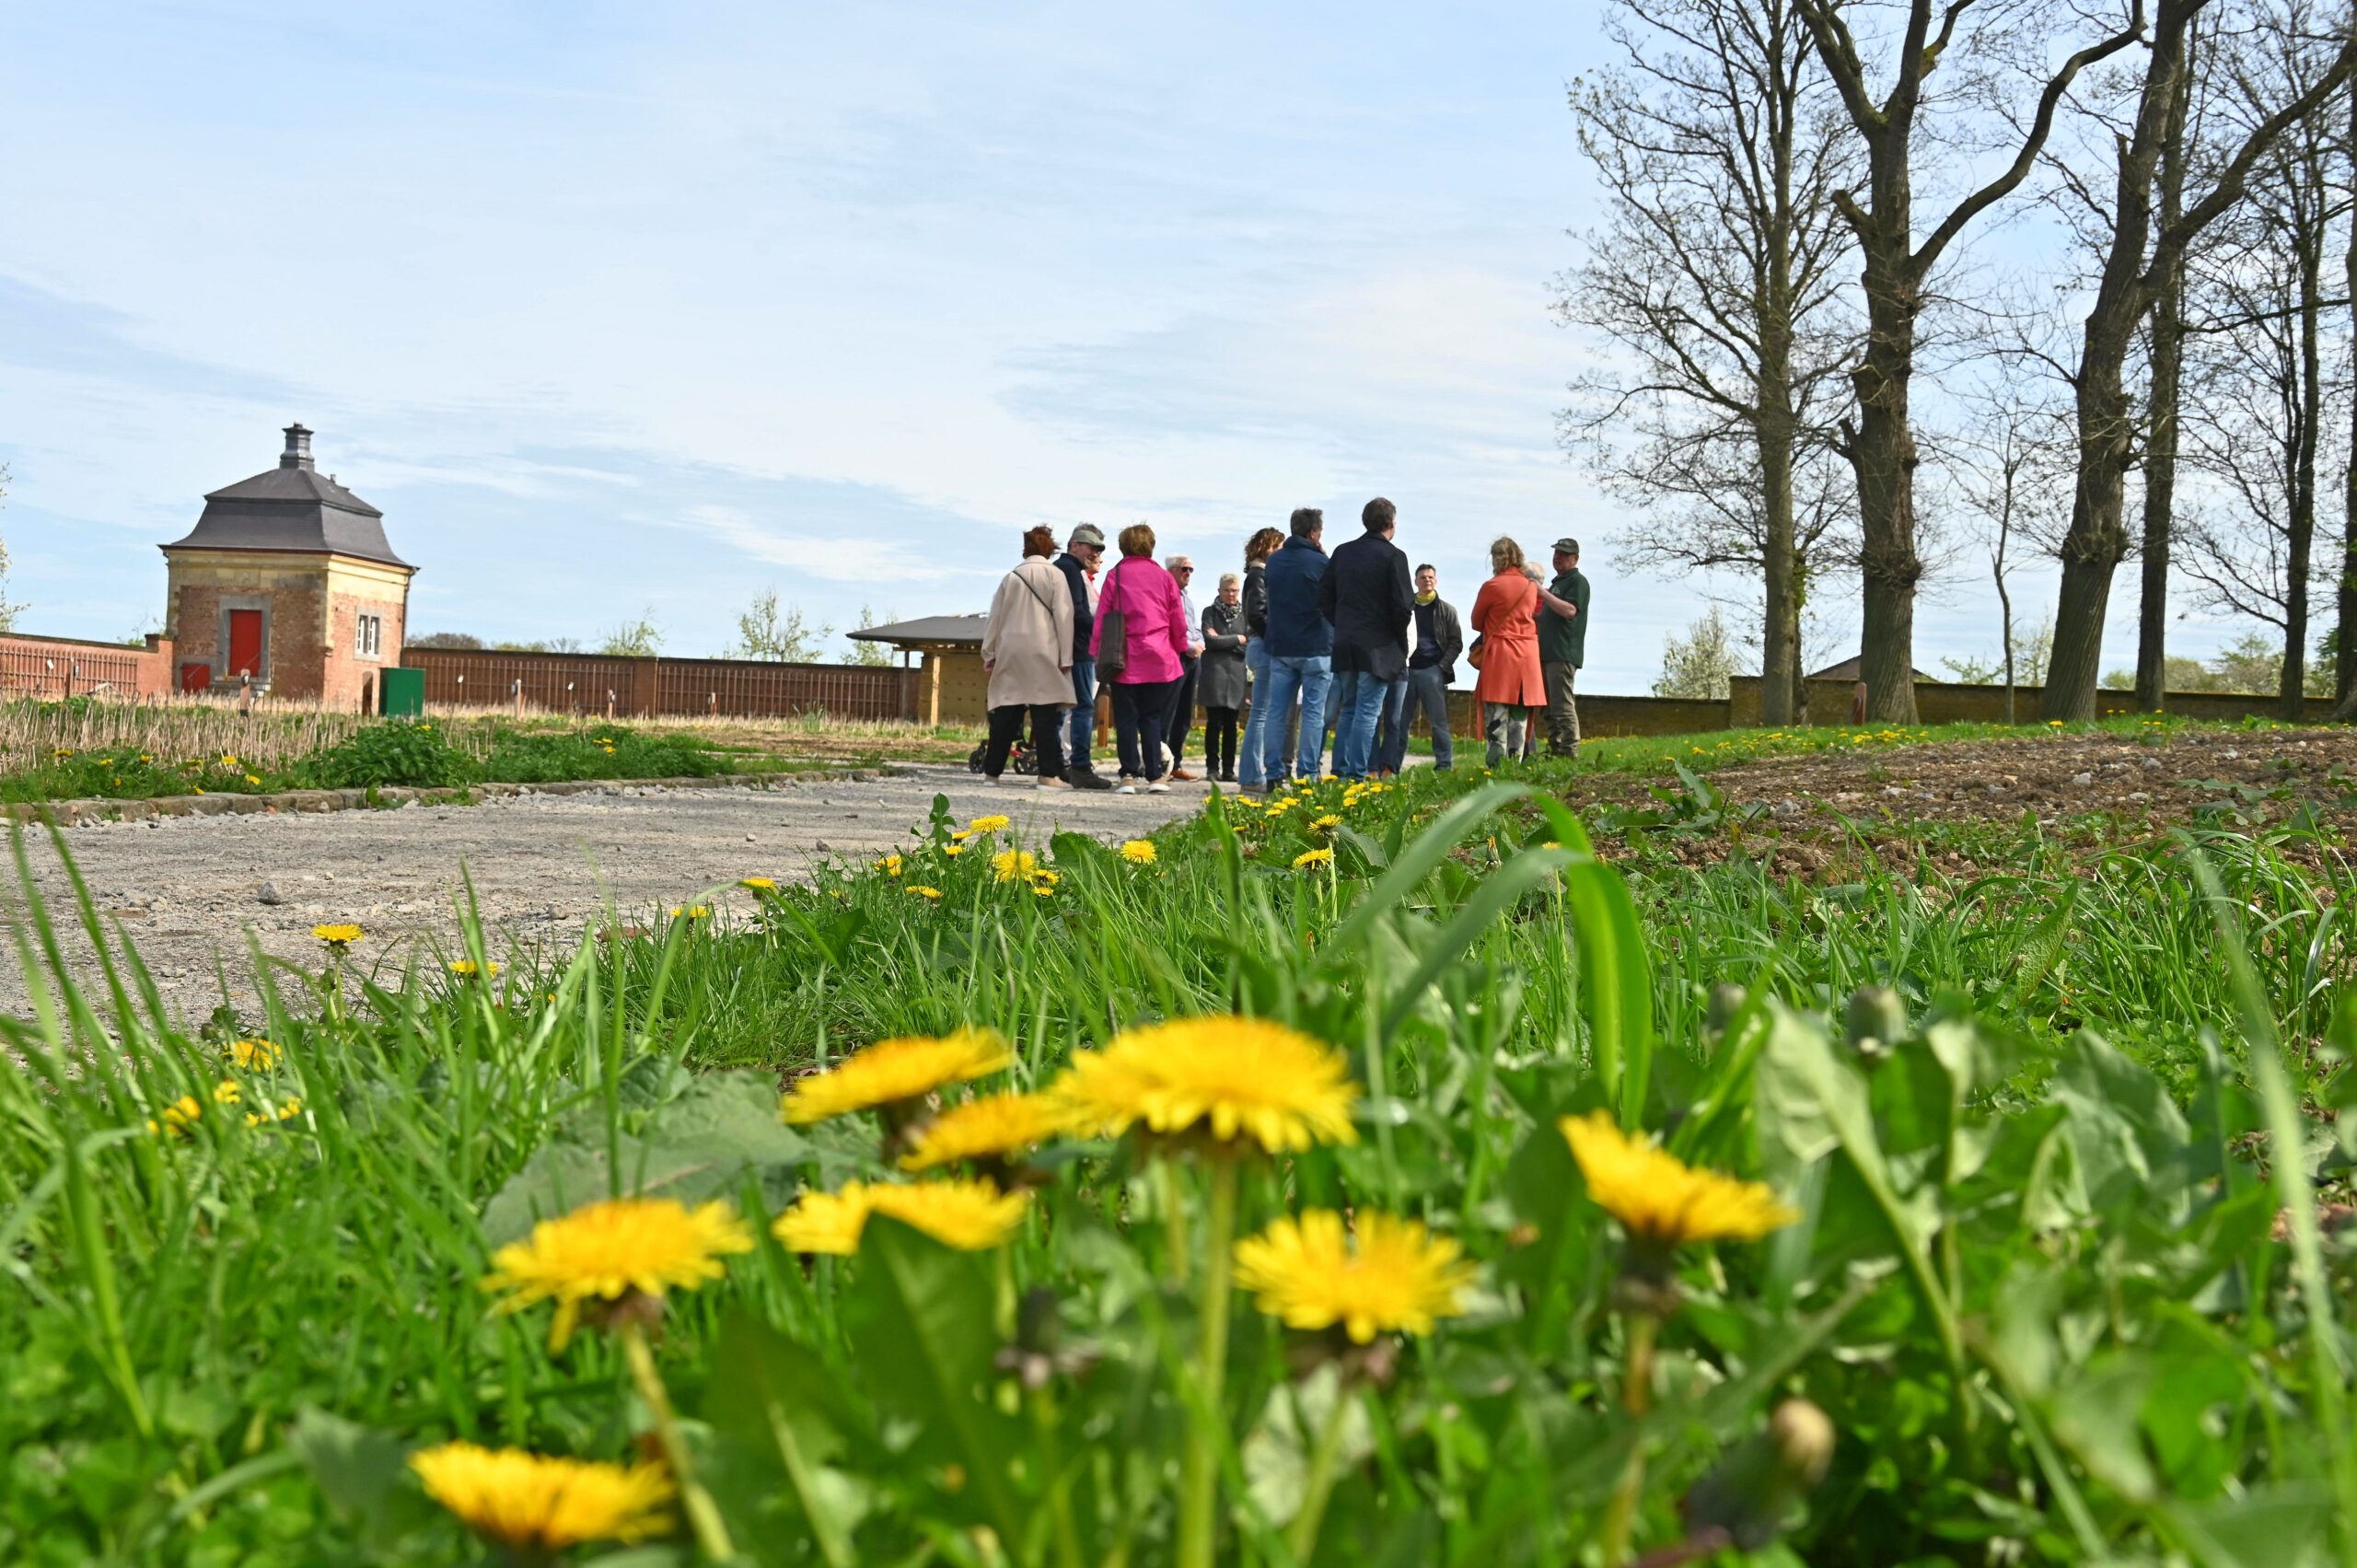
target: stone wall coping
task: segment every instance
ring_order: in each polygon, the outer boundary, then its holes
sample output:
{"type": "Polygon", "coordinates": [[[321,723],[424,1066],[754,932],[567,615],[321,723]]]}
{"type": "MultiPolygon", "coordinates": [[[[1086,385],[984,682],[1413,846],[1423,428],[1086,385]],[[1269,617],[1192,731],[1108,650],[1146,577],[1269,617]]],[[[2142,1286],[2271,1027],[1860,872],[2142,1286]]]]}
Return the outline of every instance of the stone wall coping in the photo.
{"type": "Polygon", "coordinates": [[[64,827],[172,818],[299,813],[458,804],[532,796],[572,796],[656,789],[771,788],[780,783],[870,781],[893,775],[889,766],[743,773],[657,779],[564,781],[533,784],[489,783],[461,787],[385,786],[369,789],[308,789],[255,794],[216,793],[138,798],[95,797],[0,805],[0,819],[14,824],[42,823],[64,827]]]}

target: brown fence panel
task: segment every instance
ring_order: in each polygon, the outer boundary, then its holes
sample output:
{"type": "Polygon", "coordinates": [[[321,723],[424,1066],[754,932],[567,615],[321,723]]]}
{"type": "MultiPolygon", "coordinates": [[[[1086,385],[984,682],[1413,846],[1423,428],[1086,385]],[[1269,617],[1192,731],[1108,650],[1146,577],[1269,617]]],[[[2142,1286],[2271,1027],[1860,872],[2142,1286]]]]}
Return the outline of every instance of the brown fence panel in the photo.
{"type": "Polygon", "coordinates": [[[164,691],[163,667],[168,663],[169,653],[75,640],[0,634],[0,695],[50,699],[92,694],[128,700],[164,691]]]}
{"type": "Polygon", "coordinates": [[[404,648],[402,666],[425,671],[425,702],[437,706],[513,707],[518,693],[527,710],[601,717],[610,709],[617,715],[784,717],[817,713],[858,720],[897,720],[911,716],[913,698],[910,673],[897,668],[712,659],[674,659],[430,648],[404,648]]]}
{"type": "Polygon", "coordinates": [[[663,714],[775,717],[821,713],[833,717],[869,721],[905,718],[903,673],[890,667],[838,666],[710,659],[660,660],[656,675],[656,709],[663,714]]]}
{"type": "Polygon", "coordinates": [[[604,715],[610,691],[619,714],[644,711],[633,703],[642,668],[656,661],[607,656],[470,650],[404,648],[401,666],[425,671],[425,702],[435,706],[512,708],[519,693],[526,709],[562,714],[604,715]]]}

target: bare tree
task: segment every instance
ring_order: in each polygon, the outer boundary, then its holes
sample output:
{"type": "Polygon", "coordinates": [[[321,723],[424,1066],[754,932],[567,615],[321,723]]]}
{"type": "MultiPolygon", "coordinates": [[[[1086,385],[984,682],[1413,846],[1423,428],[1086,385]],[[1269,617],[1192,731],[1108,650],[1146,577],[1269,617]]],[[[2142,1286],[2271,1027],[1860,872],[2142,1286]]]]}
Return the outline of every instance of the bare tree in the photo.
{"type": "Polygon", "coordinates": [[[755,596],[746,611],[737,616],[737,637],[720,656],[778,662],[809,662],[832,632],[831,625],[811,625],[797,606],[781,606],[778,594],[772,587],[755,596]]]}
{"type": "Polygon", "coordinates": [[[1770,724],[1793,723],[1800,702],[1801,621],[1815,550],[1831,521],[1829,507],[1805,519],[1799,494],[1824,489],[1805,471],[1823,464],[1840,372],[1852,353],[1836,268],[1848,244],[1831,193],[1852,176],[1853,153],[1793,0],[1617,0],[1605,24],[1624,64],[1575,86],[1571,100],[1582,145],[1608,192],[1610,218],[1559,287],[1561,319],[1595,329],[1629,354],[1631,371],[1602,370],[1573,384],[1581,404],[1564,415],[1566,439],[1593,448],[1615,490],[1639,507],[1670,514],[1670,527],[1646,529],[1651,563],[1687,569],[1733,567],[1762,575],[1763,714],[1770,724]]]}
{"type": "MultiPolygon", "coordinates": [[[[2192,302],[2190,361],[2203,377],[2202,396],[2189,401],[2185,421],[2189,462],[2218,482],[2225,502],[2188,532],[2193,551],[2186,571],[2205,587],[2208,602],[2272,625],[2283,639],[2276,691],[2286,717],[2301,712],[2306,679],[2311,565],[2321,474],[2346,457],[2332,404],[2341,390],[2327,384],[2322,340],[2328,309],[2345,303],[2324,298],[2323,268],[2331,226],[2344,207],[2329,176],[2334,128],[2314,115],[2281,141],[2251,180],[2249,197],[2188,281],[2192,302]]],[[[2245,58],[2235,72],[2238,94],[2247,99],[2316,68],[2326,40],[2296,26],[2256,30],[2243,40],[2245,58]]]]}
{"type": "MultiPolygon", "coordinates": [[[[2071,531],[2064,541],[2054,657],[2040,708],[2048,719],[2093,718],[2105,619],[2113,572],[2131,544],[2123,518],[2125,477],[2135,459],[2135,426],[2124,373],[2136,331],[2158,291],[2156,274],[2180,265],[2188,244],[2242,201],[2253,169],[2265,161],[2271,176],[2305,190],[2307,178],[2285,173],[2293,164],[2321,171],[2323,154],[2319,114],[2357,64],[2357,39],[2346,39],[2329,54],[2314,47],[2324,33],[2307,18],[2308,0],[2292,0],[2275,12],[2258,36],[2287,41],[2264,75],[2237,72],[2246,116],[2244,133],[2201,197],[2155,234],[2151,203],[2159,160],[2173,124],[2182,130],[2180,79],[2188,69],[2193,23],[2211,0],[2158,0],[2133,129],[2117,157],[2110,244],[2084,324],[2075,382],[2078,458],[2071,531]]],[[[2290,519],[2300,536],[2293,566],[2300,580],[2290,609],[2293,635],[2304,634],[2307,536],[2313,526],[2313,451],[2303,463],[2308,490],[2290,519]]],[[[2304,297],[2321,297],[2311,285],[2321,273],[2321,231],[2302,254],[2304,297]]],[[[2286,703],[2297,703],[2296,655],[2287,658],[2286,703]]]]}
{"type": "Polygon", "coordinates": [[[1909,405],[1919,321],[1932,272],[1972,222],[2017,190],[2032,170],[2051,131],[2057,106],[2081,72],[2135,43],[2143,28],[2142,0],[2132,0],[2115,25],[2045,72],[2025,128],[2010,140],[2011,157],[1994,176],[1960,197],[1918,242],[1914,209],[1915,162],[1927,107],[1926,83],[1951,51],[2034,27],[2039,9],[2031,0],[1898,0],[1887,83],[1878,96],[1852,20],[1884,10],[1863,0],[1795,0],[1865,151],[1864,203],[1847,191],[1834,197],[1861,245],[1867,323],[1864,350],[1852,373],[1858,408],[1855,424],[1844,426],[1843,450],[1855,474],[1861,517],[1864,606],[1861,674],[1867,687],[1867,717],[1887,722],[1914,722],[1912,631],[1915,597],[1924,569],[1917,546],[1913,484],[1918,458],[1909,405]],[[1957,36],[1969,16],[1972,38],[1957,36]]]}
{"type": "MultiPolygon", "coordinates": [[[[2037,519],[2051,514],[2070,471],[2071,421],[2054,396],[2053,381],[2022,373],[2000,361],[1997,373],[1964,400],[1973,412],[1969,424],[1943,443],[1944,465],[1960,504],[1974,517],[1999,600],[2003,683],[2005,689],[2005,723],[2014,722],[2022,641],[2016,636],[2009,575],[2019,565],[2025,541],[2037,546],[2037,519]]],[[[2035,682],[2044,678],[2047,660],[2041,657],[2035,682]]]]}

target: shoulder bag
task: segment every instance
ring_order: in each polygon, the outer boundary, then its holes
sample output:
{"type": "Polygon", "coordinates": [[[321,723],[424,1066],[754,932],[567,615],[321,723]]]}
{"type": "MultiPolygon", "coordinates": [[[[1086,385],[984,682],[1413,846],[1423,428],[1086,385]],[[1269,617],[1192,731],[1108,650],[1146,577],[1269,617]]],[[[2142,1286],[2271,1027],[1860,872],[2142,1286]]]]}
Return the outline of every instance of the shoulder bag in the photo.
{"type": "Polygon", "coordinates": [[[1126,614],[1121,609],[1105,603],[1114,598],[1120,567],[1117,566],[1109,575],[1106,593],[1096,615],[1099,636],[1097,656],[1097,679],[1101,683],[1115,682],[1126,668],[1126,614]]]}

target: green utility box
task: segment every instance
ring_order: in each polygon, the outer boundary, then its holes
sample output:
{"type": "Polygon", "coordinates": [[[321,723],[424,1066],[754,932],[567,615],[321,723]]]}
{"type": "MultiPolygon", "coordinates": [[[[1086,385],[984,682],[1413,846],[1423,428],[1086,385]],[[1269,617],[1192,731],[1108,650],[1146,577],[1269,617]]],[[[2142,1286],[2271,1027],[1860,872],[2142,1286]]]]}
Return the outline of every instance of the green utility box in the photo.
{"type": "Polygon", "coordinates": [[[424,706],[425,673],[423,669],[395,667],[382,669],[380,681],[381,713],[388,716],[422,717],[424,706]]]}

